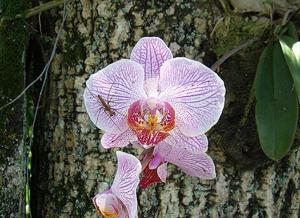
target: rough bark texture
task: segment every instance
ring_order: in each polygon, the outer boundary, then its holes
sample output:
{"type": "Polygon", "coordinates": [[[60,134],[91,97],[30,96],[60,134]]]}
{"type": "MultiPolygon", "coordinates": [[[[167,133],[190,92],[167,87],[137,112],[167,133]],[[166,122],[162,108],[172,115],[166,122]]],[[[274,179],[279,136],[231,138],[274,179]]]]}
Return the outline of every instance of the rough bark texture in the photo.
{"type": "MultiPolygon", "coordinates": [[[[210,146],[209,153],[216,163],[217,179],[210,181],[200,180],[186,175],[173,166],[169,166],[169,176],[167,182],[148,189],[138,191],[139,209],[139,217],[300,217],[300,171],[299,128],[293,148],[287,157],[280,161],[274,162],[267,159],[260,149],[254,122],[253,105],[244,125],[239,122],[245,117],[244,112],[255,74],[255,68],[265,40],[270,30],[270,20],[267,16],[241,13],[237,15],[233,0],[231,5],[224,1],[217,2],[205,1],[140,1],[82,0],[68,4],[68,17],[62,42],[53,63],[50,78],[49,103],[48,112],[44,114],[43,143],[35,142],[40,149],[39,156],[46,164],[35,167],[43,181],[42,185],[36,184],[39,195],[35,207],[37,217],[98,217],[90,199],[98,192],[108,188],[114,177],[116,163],[115,150],[104,150],[100,145],[101,132],[90,122],[83,103],[83,92],[87,78],[96,71],[121,58],[128,58],[135,43],[143,36],[159,36],[168,44],[175,56],[183,56],[212,65],[221,54],[254,37],[262,39],[250,47],[227,61],[218,72],[225,82],[227,90],[224,112],[219,122],[208,134],[210,146]]],[[[123,150],[138,154],[138,151],[128,147],[123,150]]],[[[57,19],[56,30],[61,20],[57,19]]],[[[295,22],[299,20],[296,15],[295,22]]]]}

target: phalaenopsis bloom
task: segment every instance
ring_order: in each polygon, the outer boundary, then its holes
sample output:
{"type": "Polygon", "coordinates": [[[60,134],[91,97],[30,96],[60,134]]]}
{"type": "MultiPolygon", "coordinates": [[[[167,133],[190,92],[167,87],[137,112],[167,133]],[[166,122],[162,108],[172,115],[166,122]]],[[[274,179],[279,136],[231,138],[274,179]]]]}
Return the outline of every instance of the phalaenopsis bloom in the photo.
{"type": "Polygon", "coordinates": [[[208,142],[205,134],[218,120],[223,109],[225,90],[224,83],[216,73],[199,62],[181,57],[173,58],[171,51],[161,39],[156,37],[146,37],[139,40],[133,49],[130,58],[117,61],[90,76],[86,84],[84,99],[87,111],[93,123],[105,132],[100,142],[104,148],[123,147],[130,143],[146,148],[140,157],[142,165],[142,172],[140,185],[143,189],[156,182],[165,181],[167,174],[167,162],[174,164],[190,175],[205,179],[211,179],[215,177],[215,169],[212,159],[206,154],[208,142]]]}
{"type": "Polygon", "coordinates": [[[98,213],[103,215],[106,218],[135,218],[137,214],[137,203],[136,190],[139,183],[139,175],[141,171],[141,164],[137,158],[130,154],[125,153],[120,151],[117,151],[118,166],[115,178],[112,185],[110,189],[104,192],[98,194],[93,198],[93,202],[96,209],[98,213]]]}

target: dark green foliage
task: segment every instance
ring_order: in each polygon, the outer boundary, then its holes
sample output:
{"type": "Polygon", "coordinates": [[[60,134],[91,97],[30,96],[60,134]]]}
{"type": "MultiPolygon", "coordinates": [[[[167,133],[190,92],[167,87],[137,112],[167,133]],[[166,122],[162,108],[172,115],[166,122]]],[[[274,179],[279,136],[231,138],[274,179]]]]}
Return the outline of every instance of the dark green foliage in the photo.
{"type": "Polygon", "coordinates": [[[294,52],[292,48],[293,48],[293,46],[298,40],[297,32],[295,26],[291,23],[290,22],[287,26],[287,30],[285,34],[281,36],[279,36],[279,39],[284,56],[286,62],[289,68],[289,70],[293,79],[296,92],[298,96],[299,104],[300,102],[300,63],[299,61],[300,57],[298,57],[298,61],[296,55],[300,55],[294,52]]]}
{"type": "MultiPolygon", "coordinates": [[[[21,201],[24,190],[24,185],[22,175],[22,160],[23,156],[21,153],[22,149],[23,129],[24,120],[23,109],[24,102],[22,98],[21,100],[1,111],[0,122],[0,167],[5,170],[0,173],[0,214],[4,217],[21,217],[24,212],[23,202],[21,201]],[[18,179],[12,181],[13,177],[18,177],[18,179]]],[[[18,95],[24,88],[24,64],[21,59],[24,53],[25,47],[29,34],[25,22],[21,19],[10,21],[1,21],[3,17],[12,18],[17,14],[22,14],[30,5],[28,0],[0,0],[0,8],[1,14],[0,21],[0,107],[7,103],[18,95]]]]}
{"type": "Polygon", "coordinates": [[[287,25],[287,30],[286,35],[290,37],[295,41],[299,40],[298,39],[298,36],[297,31],[295,25],[291,22],[290,21],[287,25]]]}
{"type": "MultiPolygon", "coordinates": [[[[22,20],[17,20],[13,22],[4,22],[0,27],[0,99],[0,106],[2,106],[18,95],[24,87],[24,79],[22,57],[28,37],[28,31],[22,20]]],[[[10,136],[10,132],[15,133],[22,128],[18,122],[19,118],[22,116],[20,110],[21,104],[17,103],[1,111],[0,122],[0,140],[3,147],[0,158],[0,161],[10,154],[2,151],[4,150],[8,152],[12,150],[8,144],[10,144],[15,135],[10,136]]],[[[13,15],[21,12],[28,5],[27,1],[11,0],[3,1],[1,7],[3,12],[3,16],[13,16],[13,15]]]]}
{"type": "Polygon", "coordinates": [[[274,43],[270,43],[263,52],[258,63],[256,79],[256,97],[257,101],[256,108],[256,122],[261,146],[266,155],[273,160],[278,160],[284,157],[291,148],[295,134],[298,118],[298,108],[296,94],[294,88],[293,81],[283,55],[279,42],[274,43]]]}

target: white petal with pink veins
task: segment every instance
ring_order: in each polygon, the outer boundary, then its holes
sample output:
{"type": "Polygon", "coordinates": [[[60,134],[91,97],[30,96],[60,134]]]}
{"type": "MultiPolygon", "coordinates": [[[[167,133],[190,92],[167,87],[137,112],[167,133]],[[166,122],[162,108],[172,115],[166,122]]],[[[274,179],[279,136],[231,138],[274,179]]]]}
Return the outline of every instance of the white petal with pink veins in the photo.
{"type": "Polygon", "coordinates": [[[214,164],[212,160],[206,153],[202,152],[193,152],[189,149],[182,145],[172,145],[162,142],[156,146],[153,155],[160,155],[164,161],[171,163],[177,166],[190,176],[194,176],[203,179],[212,179],[216,177],[215,168],[214,164]]]}
{"type": "Polygon", "coordinates": [[[193,152],[206,152],[208,148],[208,140],[206,136],[205,135],[201,135],[193,137],[190,137],[186,136],[179,131],[181,130],[176,129],[175,130],[171,132],[169,136],[165,139],[165,142],[174,146],[182,146],[182,145],[189,149],[193,152]]]}
{"type": "Polygon", "coordinates": [[[167,143],[164,141],[161,142],[157,145],[156,145],[154,149],[153,156],[156,157],[156,156],[160,158],[158,159],[162,161],[161,162],[165,161],[165,157],[170,153],[173,147],[172,145],[167,143]]]}
{"type": "Polygon", "coordinates": [[[114,134],[114,133],[105,132],[101,139],[101,145],[106,149],[116,147],[124,147],[128,145],[128,144],[137,140],[137,139],[136,135],[132,132],[132,130],[128,128],[127,130],[122,133],[118,133],[114,134]]]}
{"type": "Polygon", "coordinates": [[[225,87],[223,82],[217,74],[207,67],[200,63],[186,58],[174,58],[165,62],[161,67],[159,87],[161,92],[160,97],[169,102],[175,109],[177,125],[181,132],[187,136],[196,136],[201,135],[208,131],[218,120],[220,116],[224,106],[225,87]]]}
{"type": "Polygon", "coordinates": [[[164,163],[160,165],[157,169],[157,173],[162,182],[166,183],[167,175],[167,163],[164,163]]]}
{"type": "Polygon", "coordinates": [[[142,167],[140,162],[137,158],[132,155],[119,151],[117,151],[118,166],[115,178],[111,188],[112,191],[125,206],[128,212],[129,218],[135,218],[137,214],[137,201],[136,190],[139,183],[139,175],[141,172],[142,167]]]}
{"type": "Polygon", "coordinates": [[[132,50],[130,59],[142,65],[145,71],[145,80],[147,80],[151,78],[155,78],[159,77],[160,68],[165,61],[172,58],[172,54],[170,50],[164,42],[164,41],[157,37],[145,37],[140,39],[132,50]]]}
{"type": "Polygon", "coordinates": [[[126,116],[130,104],[138,99],[145,97],[146,95],[144,91],[144,72],[142,67],[134,61],[123,59],[111,64],[94,74],[92,74],[86,83],[86,88],[84,92],[84,100],[87,111],[92,122],[99,128],[105,131],[114,132],[121,132],[125,131],[127,127],[126,116]]]}

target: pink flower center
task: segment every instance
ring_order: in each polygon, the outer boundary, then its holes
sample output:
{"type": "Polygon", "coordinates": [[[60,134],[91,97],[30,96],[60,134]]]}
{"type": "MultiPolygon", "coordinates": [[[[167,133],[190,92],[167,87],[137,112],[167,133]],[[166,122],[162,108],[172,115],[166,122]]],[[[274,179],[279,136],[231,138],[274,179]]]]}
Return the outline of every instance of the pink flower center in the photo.
{"type": "Polygon", "coordinates": [[[131,104],[128,110],[128,115],[127,119],[129,127],[137,134],[138,140],[141,144],[153,146],[166,138],[169,134],[168,132],[175,127],[175,111],[173,107],[167,102],[160,102],[154,98],[150,98],[146,100],[138,100],[131,104]]]}

